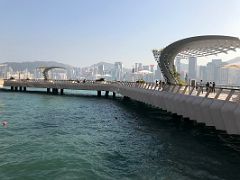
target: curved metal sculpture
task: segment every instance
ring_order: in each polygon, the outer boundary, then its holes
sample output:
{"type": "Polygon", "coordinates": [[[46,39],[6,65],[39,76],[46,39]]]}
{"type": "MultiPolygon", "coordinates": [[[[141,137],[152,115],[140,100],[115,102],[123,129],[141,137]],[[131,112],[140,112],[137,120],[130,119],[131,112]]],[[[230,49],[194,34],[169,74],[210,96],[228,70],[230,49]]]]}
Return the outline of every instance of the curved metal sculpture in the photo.
{"type": "Polygon", "coordinates": [[[178,79],[176,77],[176,72],[174,64],[174,61],[176,57],[182,58],[182,59],[190,57],[200,57],[219,54],[220,53],[226,53],[231,50],[235,51],[237,49],[235,48],[240,48],[240,42],[239,38],[235,37],[226,36],[212,35],[208,35],[206,36],[200,36],[192,37],[180,40],[175,42],[160,50],[153,50],[154,57],[158,64],[164,77],[166,82],[169,84],[176,84],[178,83],[178,79]]]}
{"type": "Polygon", "coordinates": [[[52,66],[50,67],[39,67],[36,69],[41,69],[43,74],[44,80],[48,80],[49,75],[48,77],[48,71],[54,69],[66,69],[63,67],[52,66]]]}

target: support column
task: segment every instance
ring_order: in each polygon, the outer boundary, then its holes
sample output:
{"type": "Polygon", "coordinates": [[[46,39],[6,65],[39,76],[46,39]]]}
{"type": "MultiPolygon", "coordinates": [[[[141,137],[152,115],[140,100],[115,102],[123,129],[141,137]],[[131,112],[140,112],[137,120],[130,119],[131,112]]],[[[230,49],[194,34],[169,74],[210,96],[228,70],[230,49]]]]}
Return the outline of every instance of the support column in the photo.
{"type": "Polygon", "coordinates": [[[109,95],[109,91],[106,91],[105,93],[105,97],[108,97],[109,95]]]}
{"type": "Polygon", "coordinates": [[[101,91],[97,91],[97,96],[100,97],[101,97],[101,91]]]}
{"type": "Polygon", "coordinates": [[[60,92],[62,96],[64,93],[64,89],[60,89],[62,90],[60,92]]]}
{"type": "Polygon", "coordinates": [[[15,90],[14,89],[13,85],[12,87],[11,85],[11,91],[15,90]]]}
{"type": "Polygon", "coordinates": [[[22,86],[20,86],[19,89],[19,91],[22,91],[22,86]]]}
{"type": "Polygon", "coordinates": [[[15,87],[15,91],[18,91],[18,87],[15,87]]]}
{"type": "Polygon", "coordinates": [[[114,98],[116,97],[116,93],[114,91],[112,95],[113,95],[113,99],[114,98]]]}
{"type": "Polygon", "coordinates": [[[23,91],[26,92],[26,87],[25,88],[24,86],[23,91]]]}
{"type": "Polygon", "coordinates": [[[47,89],[47,93],[50,93],[50,90],[52,89],[48,88],[47,89]]]}

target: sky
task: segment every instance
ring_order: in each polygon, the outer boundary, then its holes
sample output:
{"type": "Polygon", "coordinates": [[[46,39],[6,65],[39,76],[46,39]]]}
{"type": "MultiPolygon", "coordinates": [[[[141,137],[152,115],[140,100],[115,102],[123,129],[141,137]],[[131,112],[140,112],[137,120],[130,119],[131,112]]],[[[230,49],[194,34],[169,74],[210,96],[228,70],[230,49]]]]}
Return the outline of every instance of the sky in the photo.
{"type": "MultiPolygon", "coordinates": [[[[203,0],[199,1],[193,0],[0,0],[0,63],[11,61],[17,62],[28,61],[55,61],[80,67],[87,66],[102,61],[113,63],[120,60],[127,67],[131,67],[136,62],[141,62],[145,64],[156,64],[153,57],[152,49],[160,49],[177,40],[193,36],[202,35],[226,35],[240,37],[240,0],[203,0]]],[[[239,50],[237,52],[210,58],[221,58],[227,60],[240,55],[239,50]]],[[[203,64],[207,62],[209,58],[202,58],[198,63],[203,64]]]]}

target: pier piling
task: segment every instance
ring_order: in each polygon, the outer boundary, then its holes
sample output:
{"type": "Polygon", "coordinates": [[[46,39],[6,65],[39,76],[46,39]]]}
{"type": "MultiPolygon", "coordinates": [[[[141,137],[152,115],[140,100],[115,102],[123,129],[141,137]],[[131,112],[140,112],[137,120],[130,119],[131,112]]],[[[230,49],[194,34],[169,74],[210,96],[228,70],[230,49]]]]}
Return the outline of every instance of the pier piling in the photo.
{"type": "Polygon", "coordinates": [[[105,97],[108,97],[109,95],[109,91],[105,91],[105,97]]]}
{"type": "Polygon", "coordinates": [[[61,89],[60,94],[63,95],[64,93],[64,89],[61,89]]]}

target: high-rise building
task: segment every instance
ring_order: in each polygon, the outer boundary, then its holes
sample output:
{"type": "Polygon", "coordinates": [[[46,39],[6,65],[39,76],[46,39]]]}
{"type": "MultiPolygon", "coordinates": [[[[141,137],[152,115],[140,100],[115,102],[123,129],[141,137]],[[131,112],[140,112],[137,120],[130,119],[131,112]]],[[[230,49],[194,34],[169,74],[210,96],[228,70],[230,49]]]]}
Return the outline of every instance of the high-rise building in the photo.
{"type": "Polygon", "coordinates": [[[195,57],[189,57],[189,61],[188,72],[188,78],[191,79],[196,79],[197,75],[197,58],[195,57]]]}
{"type": "Polygon", "coordinates": [[[139,71],[143,70],[143,66],[142,63],[138,63],[138,71],[139,71]]]}
{"type": "Polygon", "coordinates": [[[163,82],[164,79],[159,66],[157,64],[157,70],[155,70],[155,77],[153,77],[157,80],[162,80],[163,82]]]}
{"type": "MultiPolygon", "coordinates": [[[[206,70],[207,77],[206,80],[209,81],[214,81],[216,83],[221,83],[221,73],[222,75],[221,71],[223,71],[222,68],[222,66],[223,64],[221,59],[213,59],[212,62],[207,63],[206,70]]],[[[226,77],[223,78],[226,79],[226,77]]],[[[226,74],[225,72],[224,74],[226,74]]]]}
{"type": "Polygon", "coordinates": [[[143,68],[143,70],[149,70],[149,65],[144,65],[143,68]]]}
{"type": "Polygon", "coordinates": [[[207,70],[206,66],[200,66],[199,69],[199,79],[197,80],[202,80],[204,83],[207,79],[207,70]]]}
{"type": "Polygon", "coordinates": [[[104,75],[104,64],[100,64],[98,67],[98,74],[103,75],[104,75]]]}
{"type": "Polygon", "coordinates": [[[143,70],[143,66],[142,63],[135,63],[134,72],[137,72],[143,70]]]}
{"type": "Polygon", "coordinates": [[[150,65],[150,71],[153,72],[154,72],[154,65],[150,65]]]}
{"type": "Polygon", "coordinates": [[[220,75],[220,84],[222,84],[227,85],[229,82],[229,69],[227,68],[221,68],[220,75]]]}
{"type": "Polygon", "coordinates": [[[179,74],[181,71],[181,59],[177,57],[175,61],[176,70],[179,74]]]}
{"type": "Polygon", "coordinates": [[[137,72],[138,70],[138,63],[135,63],[134,72],[137,72]]]}
{"type": "Polygon", "coordinates": [[[114,80],[121,81],[122,80],[123,72],[123,66],[121,62],[115,62],[114,64],[113,79],[114,80]]]}
{"type": "Polygon", "coordinates": [[[222,64],[222,60],[220,59],[214,59],[212,60],[213,66],[213,81],[216,83],[220,83],[221,77],[222,64]]]}

